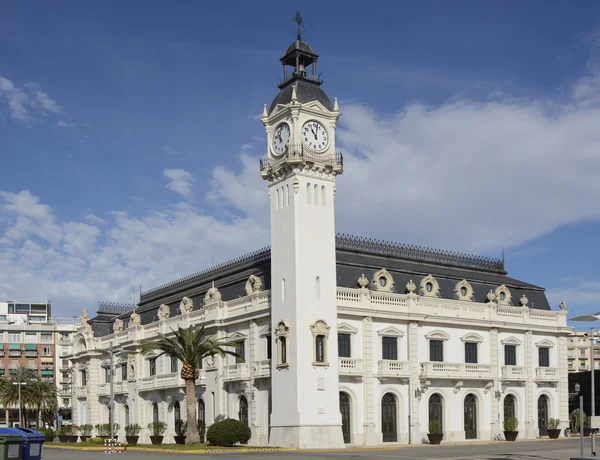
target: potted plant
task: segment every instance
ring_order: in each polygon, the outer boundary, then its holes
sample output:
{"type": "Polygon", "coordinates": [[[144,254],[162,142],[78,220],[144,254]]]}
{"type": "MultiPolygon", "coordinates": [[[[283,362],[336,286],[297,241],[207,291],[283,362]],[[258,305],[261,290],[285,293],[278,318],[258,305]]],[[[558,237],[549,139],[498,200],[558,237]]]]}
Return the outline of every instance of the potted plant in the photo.
{"type": "Polygon", "coordinates": [[[137,445],[138,440],[139,438],[139,434],[141,430],[141,426],[137,424],[129,424],[125,426],[126,438],[127,443],[131,445],[137,445]]]}
{"type": "Polygon", "coordinates": [[[197,420],[197,427],[200,438],[200,442],[203,443],[205,442],[205,431],[206,427],[205,426],[205,422],[206,421],[198,419],[200,420],[197,420]]]}
{"type": "Polygon", "coordinates": [[[187,422],[184,421],[180,419],[179,419],[175,421],[175,430],[176,434],[174,437],[176,444],[185,444],[186,435],[187,431],[187,422]]]}
{"type": "Polygon", "coordinates": [[[550,418],[548,422],[548,432],[549,438],[553,439],[557,439],[561,433],[561,429],[557,427],[559,427],[560,423],[559,419],[550,418]]]}
{"type": "MultiPolygon", "coordinates": [[[[106,439],[110,438],[111,431],[110,424],[111,423],[105,423],[103,424],[97,424],[95,427],[98,432],[98,436],[104,439],[106,439]]],[[[120,427],[121,426],[117,423],[113,423],[113,427],[114,439],[118,439],[118,431],[120,427]]]]}
{"type": "Polygon", "coordinates": [[[518,435],[518,419],[514,417],[509,417],[504,419],[504,434],[506,441],[515,441],[518,435]]]}
{"type": "Polygon", "coordinates": [[[78,436],[76,433],[76,427],[73,425],[63,425],[57,430],[60,443],[72,443],[77,442],[78,436]]]}
{"type": "Polygon", "coordinates": [[[54,430],[50,427],[46,428],[40,428],[38,431],[42,433],[45,437],[45,442],[53,442],[54,439],[56,434],[54,430]]]}
{"type": "MultiPolygon", "coordinates": [[[[571,429],[572,433],[579,433],[581,422],[581,417],[580,410],[576,409],[571,413],[570,418],[571,429]]],[[[585,413],[582,414],[585,416],[585,413]]]]}
{"type": "Polygon", "coordinates": [[[441,443],[443,436],[441,421],[439,420],[429,420],[429,431],[428,435],[429,443],[433,445],[437,445],[441,443]]]}
{"type": "Polygon", "coordinates": [[[81,441],[84,442],[91,438],[91,434],[93,429],[93,425],[89,424],[86,424],[79,426],[80,436],[81,441]]]}
{"type": "Polygon", "coordinates": [[[148,427],[151,431],[150,439],[152,444],[155,445],[162,444],[164,436],[163,435],[166,429],[166,422],[156,421],[148,424],[148,427]]]}

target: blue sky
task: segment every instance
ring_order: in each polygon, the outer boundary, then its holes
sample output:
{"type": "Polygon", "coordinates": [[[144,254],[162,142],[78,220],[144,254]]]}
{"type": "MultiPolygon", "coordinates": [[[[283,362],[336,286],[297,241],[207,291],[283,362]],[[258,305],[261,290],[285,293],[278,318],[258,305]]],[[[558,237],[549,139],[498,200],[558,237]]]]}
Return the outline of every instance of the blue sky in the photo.
{"type": "Polygon", "coordinates": [[[337,142],[347,158],[345,174],[338,179],[337,224],[340,232],[497,256],[504,246],[509,275],[546,287],[554,308],[564,297],[571,315],[599,310],[600,286],[598,262],[600,143],[599,3],[595,2],[385,2],[324,2],[315,7],[302,3],[134,2],[6,2],[0,4],[0,155],[4,172],[0,186],[0,299],[53,300],[55,315],[70,315],[101,300],[129,301],[140,284],[146,289],[269,244],[266,185],[258,175],[257,158],[265,155],[264,129],[256,118],[275,95],[281,71],[278,59],[295,37],[294,12],[299,8],[306,22],[305,39],[318,53],[325,91],[339,99],[342,113],[337,142]]]}

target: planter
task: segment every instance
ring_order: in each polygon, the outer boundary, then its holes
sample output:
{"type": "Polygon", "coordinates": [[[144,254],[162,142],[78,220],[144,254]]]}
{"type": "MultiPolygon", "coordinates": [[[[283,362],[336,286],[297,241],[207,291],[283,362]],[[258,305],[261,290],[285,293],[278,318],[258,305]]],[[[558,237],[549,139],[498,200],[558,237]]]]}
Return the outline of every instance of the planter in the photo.
{"type": "Polygon", "coordinates": [[[508,441],[515,441],[517,438],[519,432],[517,431],[504,431],[505,440],[508,441]]]}
{"type": "Polygon", "coordinates": [[[46,435],[45,438],[45,442],[53,442],[55,437],[54,435],[46,435]]]}
{"type": "Polygon", "coordinates": [[[591,436],[591,428],[585,428],[584,426],[584,436],[587,437],[591,436]]]}
{"type": "Polygon", "coordinates": [[[443,433],[439,434],[427,434],[429,440],[429,444],[435,445],[439,445],[441,442],[443,438],[443,433]]]}
{"type": "MultiPolygon", "coordinates": [[[[106,440],[107,439],[111,439],[111,436],[109,435],[99,435],[101,436],[97,436],[99,437],[106,440]]],[[[115,433],[114,439],[116,440],[118,439],[118,435],[116,434],[115,433]]]]}
{"type": "Polygon", "coordinates": [[[185,442],[186,436],[174,436],[175,443],[178,444],[185,444],[185,442]]]}
{"type": "Polygon", "coordinates": [[[164,436],[150,436],[151,443],[154,445],[158,445],[162,444],[162,443],[164,436]]]}
{"type": "Polygon", "coordinates": [[[78,436],[76,435],[68,435],[60,436],[59,434],[59,441],[62,443],[76,443],[78,438],[78,436]]]}
{"type": "Polygon", "coordinates": [[[560,435],[561,431],[561,429],[548,429],[548,434],[549,438],[553,439],[557,439],[560,435]]]}
{"type": "Polygon", "coordinates": [[[138,435],[131,435],[133,436],[126,435],[126,440],[129,445],[137,445],[139,437],[138,435]]]}
{"type": "Polygon", "coordinates": [[[81,442],[85,442],[92,437],[90,436],[92,435],[80,435],[81,442]]]}

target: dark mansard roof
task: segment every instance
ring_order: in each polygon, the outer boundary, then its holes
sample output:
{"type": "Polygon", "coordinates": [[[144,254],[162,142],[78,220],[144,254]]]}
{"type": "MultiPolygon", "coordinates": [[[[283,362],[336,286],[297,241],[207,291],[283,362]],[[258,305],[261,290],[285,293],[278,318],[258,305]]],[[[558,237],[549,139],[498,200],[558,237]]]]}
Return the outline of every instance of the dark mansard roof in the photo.
{"type": "MultiPolygon", "coordinates": [[[[474,289],[473,301],[484,302],[489,291],[505,284],[510,291],[513,305],[517,305],[522,295],[526,295],[532,308],[550,310],[543,288],[507,276],[502,260],[488,258],[344,235],[338,235],[336,239],[337,285],[341,287],[358,288],[357,282],[363,273],[370,281],[380,269],[385,268],[394,279],[393,292],[404,293],[406,284],[411,280],[418,286],[422,278],[428,275],[434,276],[439,285],[441,298],[456,299],[455,288],[457,282],[466,279],[474,289]]],[[[143,325],[157,320],[157,307],[162,304],[170,305],[171,316],[177,315],[180,301],[184,296],[192,298],[195,310],[203,305],[204,296],[214,280],[225,302],[245,295],[245,283],[250,275],[260,276],[264,289],[270,289],[271,276],[270,251],[268,247],[144,292],[136,311],[140,314],[143,325]]],[[[96,335],[102,336],[112,332],[112,321],[119,316],[127,324],[133,305],[102,303],[99,308],[98,316],[90,321],[96,335]]]]}

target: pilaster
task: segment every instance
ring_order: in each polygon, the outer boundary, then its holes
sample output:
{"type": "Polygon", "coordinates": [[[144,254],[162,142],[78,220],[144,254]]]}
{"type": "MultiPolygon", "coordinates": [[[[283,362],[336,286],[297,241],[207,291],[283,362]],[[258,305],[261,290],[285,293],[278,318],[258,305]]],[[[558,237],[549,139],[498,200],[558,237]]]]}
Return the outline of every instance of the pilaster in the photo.
{"type": "Polygon", "coordinates": [[[557,356],[558,366],[560,373],[560,380],[558,384],[559,400],[559,407],[558,414],[554,414],[561,420],[561,425],[559,428],[564,429],[569,426],[569,417],[568,372],[568,338],[565,336],[558,336],[558,345],[557,356]]]}
{"type": "MultiPolygon", "coordinates": [[[[421,430],[421,423],[419,413],[420,398],[415,397],[415,390],[421,387],[421,383],[419,379],[420,371],[420,366],[418,344],[418,322],[410,322],[408,329],[408,346],[410,369],[410,378],[409,395],[411,414],[411,437],[412,441],[417,442],[421,439],[423,433],[428,429],[421,430]]],[[[410,311],[415,311],[416,307],[416,295],[409,293],[407,303],[410,311]]]]}
{"type": "MultiPolygon", "coordinates": [[[[362,320],[363,332],[363,358],[365,365],[365,375],[363,387],[364,397],[364,414],[365,414],[363,427],[364,433],[363,445],[375,445],[379,444],[379,439],[376,433],[376,429],[374,417],[374,410],[373,379],[374,375],[373,368],[373,325],[371,317],[367,317],[362,320]]],[[[366,301],[368,290],[364,297],[363,301],[366,301]]]]}
{"type": "Polygon", "coordinates": [[[490,362],[492,371],[493,383],[494,383],[493,388],[490,392],[491,412],[491,424],[492,434],[495,435],[500,434],[503,430],[503,423],[500,416],[500,409],[499,407],[501,399],[497,397],[497,391],[501,391],[501,371],[499,361],[498,329],[495,328],[491,329],[489,334],[490,346],[490,362]]]}
{"type": "Polygon", "coordinates": [[[533,354],[532,331],[530,330],[525,333],[524,353],[527,376],[526,385],[526,422],[527,438],[536,438],[537,424],[535,406],[534,386],[535,384],[535,372],[533,354]]]}

